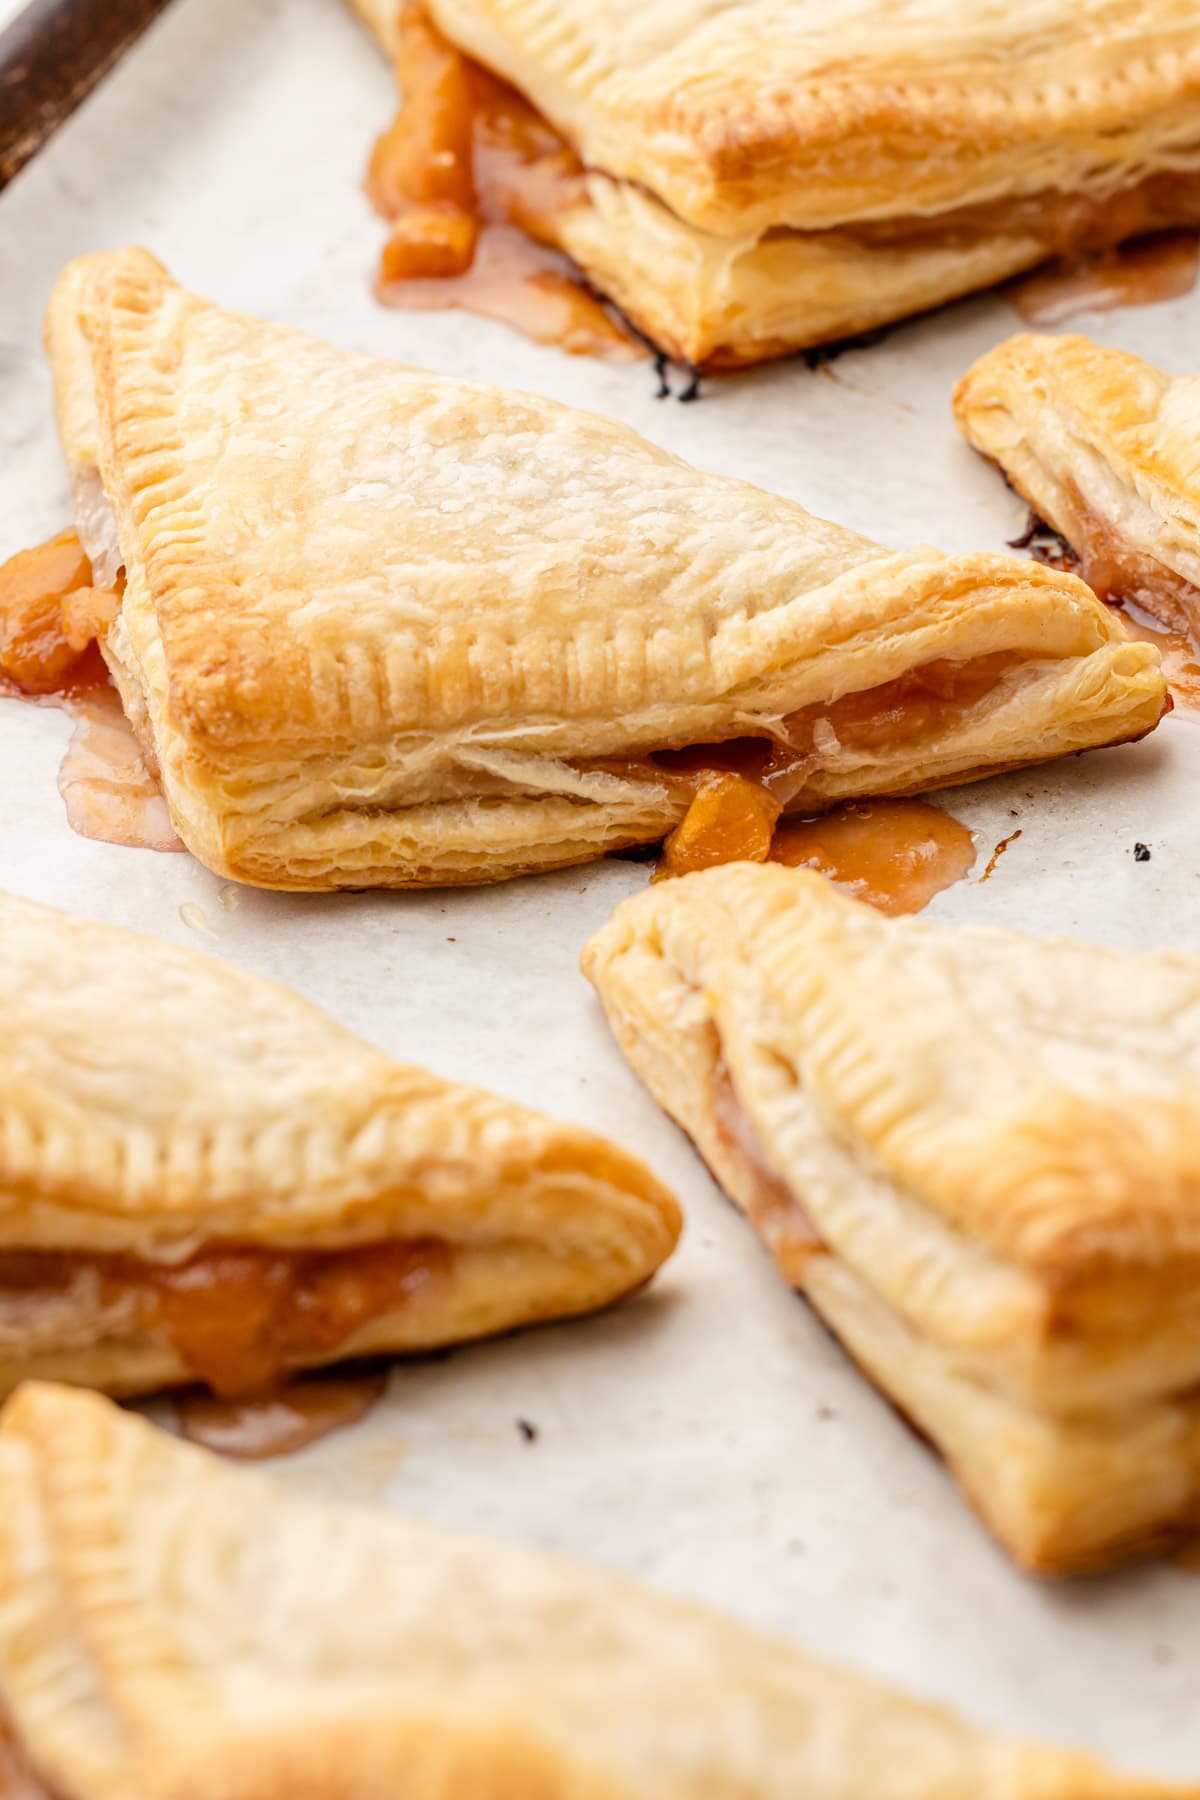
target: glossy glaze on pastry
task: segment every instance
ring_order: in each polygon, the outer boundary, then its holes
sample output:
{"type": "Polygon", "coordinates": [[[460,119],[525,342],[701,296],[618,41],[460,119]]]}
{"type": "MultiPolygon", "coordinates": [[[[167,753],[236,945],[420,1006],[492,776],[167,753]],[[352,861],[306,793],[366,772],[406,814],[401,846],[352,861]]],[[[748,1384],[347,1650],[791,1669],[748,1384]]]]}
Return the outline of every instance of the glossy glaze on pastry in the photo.
{"type": "Polygon", "coordinates": [[[9,897],[0,901],[0,1392],[35,1374],[131,1394],[198,1379],[226,1395],[262,1391],[290,1370],[375,1353],[423,1350],[601,1306],[645,1282],[672,1248],[680,1225],[674,1202],[639,1163],[599,1138],[388,1058],[285,989],[205,956],[9,897]]]}
{"type": "Polygon", "coordinates": [[[1193,633],[1200,631],[1200,376],[1171,376],[1129,353],[1096,345],[1086,338],[1021,335],[985,354],[958,384],[953,402],[959,425],[974,447],[993,460],[1033,508],[1078,554],[1082,575],[1103,598],[1134,601],[1167,625],[1193,633]]]}
{"type": "MultiPolygon", "coordinates": [[[[588,0],[426,0],[425,9],[446,39],[521,90],[578,155],[587,177],[559,208],[552,237],[661,349],[694,363],[727,367],[860,332],[1004,279],[1058,254],[1099,248],[1140,232],[1200,222],[1200,52],[1191,0],[895,0],[754,0],[716,8],[679,0],[597,7],[588,0]]],[[[353,0],[389,51],[395,48],[399,0],[353,0]]]]}
{"type": "Polygon", "coordinates": [[[755,738],[759,775],[787,808],[813,810],[854,795],[915,792],[1147,733],[1167,704],[1157,652],[1126,641],[1119,623],[1077,579],[1009,557],[890,551],[749,485],[696,471],[615,422],[539,399],[349,354],[280,327],[229,314],[182,291],[144,251],[83,258],[61,277],[47,319],[61,434],[77,485],[79,530],[102,582],[123,562],[125,599],[101,646],[130,718],[160,777],[178,835],[212,870],[264,886],[299,889],[477,882],[588,861],[612,849],[659,840],[684,816],[705,766],[693,747],[755,738]]]}
{"type": "Polygon", "coordinates": [[[1019,1562],[1048,1572],[1100,1565],[1196,1531],[1200,1516],[1200,956],[1114,951],[998,930],[885,918],[806,870],[738,865],[658,885],[622,904],[583,958],[623,1052],[762,1236],[789,1282],[802,1290],[864,1370],[941,1451],[984,1518],[1019,1562]]]}
{"type": "Polygon", "coordinates": [[[99,1397],[32,1383],[11,1400],[0,1424],[0,1691],[25,1762],[67,1800],[525,1800],[1017,1800],[1184,1800],[1180,1789],[1114,1773],[1084,1754],[1001,1739],[720,1615],[564,1557],[388,1513],[310,1499],[172,1439],[99,1397]]]}

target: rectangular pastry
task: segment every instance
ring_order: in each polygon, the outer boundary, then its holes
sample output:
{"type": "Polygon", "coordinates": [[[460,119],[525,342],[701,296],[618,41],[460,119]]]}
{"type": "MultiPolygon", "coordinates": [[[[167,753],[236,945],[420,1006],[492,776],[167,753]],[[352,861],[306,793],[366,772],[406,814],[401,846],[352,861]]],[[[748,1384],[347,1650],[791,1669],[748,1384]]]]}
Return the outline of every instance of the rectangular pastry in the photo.
{"type": "Polygon", "coordinates": [[[867,1374],[943,1455],[979,1512],[1015,1558],[1030,1569],[1068,1572],[1147,1551],[1200,1527],[1200,958],[1186,954],[1105,950],[1000,930],[885,918],[807,870],[737,865],[659,885],[625,902],[587,948],[583,965],[600,994],[620,1046],[659,1102],[693,1139],[723,1188],[754,1223],[789,1283],[801,1290],[867,1374]]]}
{"type": "Polygon", "coordinates": [[[620,1576],[533,1548],[480,1538],[392,1513],[315,1500],[223,1463],[96,1396],[34,1382],[8,1402],[0,1427],[0,1700],[8,1715],[6,1769],[34,1800],[333,1800],[745,1800],[1183,1800],[1197,1791],[1119,1775],[1082,1753],[1000,1738],[699,1606],[661,1596],[620,1576]]]}
{"type": "Polygon", "coordinates": [[[0,895],[0,1394],[27,1376],[48,1376],[128,1395],[199,1380],[227,1396],[266,1389],[291,1370],[369,1354],[424,1350],[602,1306],[644,1283],[672,1249],[680,1228],[676,1204],[639,1162],[600,1138],[390,1059],[276,984],[167,944],[0,895]]]}
{"type": "Polygon", "coordinates": [[[788,809],[818,810],[844,797],[924,790],[1147,733],[1168,704],[1160,663],[1076,578],[1003,556],[889,550],[749,485],[696,471],[615,422],[539,399],[355,355],[185,294],[145,251],[81,258],[59,279],[46,322],[61,435],[75,483],[78,529],[102,588],[125,568],[124,600],[99,630],[104,656],[184,842],[211,870],[268,887],[303,889],[479,882],[588,861],[610,850],[660,840],[684,815],[707,769],[741,767],[788,809]]]}
{"type": "MultiPolygon", "coordinates": [[[[591,0],[424,0],[424,13],[451,44],[514,86],[553,129],[498,174],[509,217],[562,250],[661,350],[695,365],[729,367],[863,332],[1005,279],[1054,255],[1098,248],[1137,233],[1200,221],[1200,49],[1193,0],[934,0],[896,0],[885,11],[859,0],[751,0],[715,7],[693,0],[598,6],[591,0]]],[[[420,136],[442,121],[429,95],[415,95],[407,190],[416,203],[430,198],[419,163],[420,136]]],[[[354,0],[390,53],[398,48],[404,0],[354,0]]]]}
{"type": "Polygon", "coordinates": [[[1171,377],[1132,354],[1096,345],[1083,336],[1018,335],[981,358],[956,387],[954,405],[959,425],[974,447],[997,463],[1012,485],[1077,554],[1084,579],[1104,598],[1132,600],[1171,628],[1200,632],[1200,377],[1171,377]]]}

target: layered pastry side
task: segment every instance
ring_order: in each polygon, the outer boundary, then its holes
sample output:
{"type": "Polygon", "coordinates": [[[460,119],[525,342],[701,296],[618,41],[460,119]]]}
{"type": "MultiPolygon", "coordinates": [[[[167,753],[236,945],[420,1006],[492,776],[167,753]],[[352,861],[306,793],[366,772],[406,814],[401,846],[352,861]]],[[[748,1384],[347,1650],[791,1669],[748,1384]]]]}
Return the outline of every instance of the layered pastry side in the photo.
{"type": "MultiPolygon", "coordinates": [[[[564,0],[351,0],[397,65],[405,110],[375,152],[370,192],[394,227],[382,272],[394,284],[465,277],[481,252],[477,292],[518,267],[495,233],[517,233],[560,252],[660,350],[697,367],[732,367],[867,331],[1001,281],[1056,257],[1081,258],[1140,234],[1200,224],[1200,53],[1193,0],[1022,0],[983,8],[972,0],[901,1],[882,17],[862,0],[755,0],[714,8],[692,0],[645,0],[616,7],[564,0]]],[[[538,295],[526,288],[528,314],[538,317],[538,295]]]]}
{"type": "Polygon", "coordinates": [[[177,1441],[99,1396],[31,1382],[6,1405],[0,1424],[0,1701],[7,1712],[0,1769],[23,1800],[284,1800],[446,1799],[450,1794],[505,1800],[848,1800],[1180,1800],[1196,1791],[1115,1773],[1084,1753],[1002,1738],[704,1608],[664,1596],[604,1569],[516,1543],[481,1538],[396,1513],[313,1499],[177,1441]]]}
{"type": "Polygon", "coordinates": [[[304,889],[473,883],[588,861],[613,850],[657,842],[683,821],[700,789],[731,776],[749,812],[817,813],[845,799],[915,793],[1146,734],[1169,705],[1157,651],[1134,641],[1080,580],[1012,557],[887,549],[747,484],[698,472],[617,423],[533,397],[354,355],[185,294],[145,251],[84,257],[61,276],[46,322],[61,435],[76,486],[78,532],[102,587],[125,572],[119,608],[100,636],[101,651],[184,844],[214,871],[268,887],[304,889]]]}
{"type": "Polygon", "coordinates": [[[1200,632],[1200,376],[1170,376],[1130,353],[1098,346],[1085,337],[1019,335],[983,356],[956,386],[954,413],[969,443],[997,464],[1009,482],[1075,554],[1081,575],[1103,599],[1132,602],[1168,627],[1195,638],[1200,632]]]}
{"type": "Polygon", "coordinates": [[[1052,1574],[1103,1566],[1196,1534],[1200,1509],[1200,957],[1097,949],[1080,943],[881,916],[807,870],[732,866],[653,887],[622,904],[583,957],[621,1048],[657,1100],[695,1142],[717,1180],[757,1229],[789,1283],[802,1292],[867,1375],[943,1456],[977,1510],[1018,1563],[1052,1574]]]}
{"type": "Polygon", "coordinates": [[[389,1059],[283,988],[192,952],[5,896],[0,900],[0,1393],[29,1376],[46,1376],[130,1395],[198,1381],[222,1396],[261,1395],[294,1371],[361,1356],[422,1351],[600,1307],[642,1285],[671,1251],[681,1225],[674,1201],[636,1160],[599,1138],[389,1059]]]}

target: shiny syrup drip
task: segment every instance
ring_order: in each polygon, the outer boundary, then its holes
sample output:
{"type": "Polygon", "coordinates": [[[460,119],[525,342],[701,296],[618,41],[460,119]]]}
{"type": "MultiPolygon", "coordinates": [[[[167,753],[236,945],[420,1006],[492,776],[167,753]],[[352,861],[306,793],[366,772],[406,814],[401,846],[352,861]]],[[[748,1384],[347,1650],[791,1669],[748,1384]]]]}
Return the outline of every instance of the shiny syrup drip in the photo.
{"type": "Polygon", "coordinates": [[[919,912],[940,892],[967,876],[975,861],[973,836],[960,822],[938,808],[915,799],[885,799],[845,802],[820,817],[778,822],[780,806],[753,781],[725,773],[702,783],[681,825],[668,838],[654,879],[665,879],[734,861],[771,862],[815,869],[847,893],[890,915],[919,912]]]}
{"type": "Polygon", "coordinates": [[[1167,232],[1120,247],[1104,250],[1086,258],[1055,263],[1009,286],[1008,294],[1016,311],[1025,322],[1041,328],[1053,327],[1084,312],[1101,312],[1129,306],[1149,305],[1181,297],[1192,291],[1200,274],[1200,234],[1193,231],[1167,232]]]}
{"type": "Polygon", "coordinates": [[[1170,692],[1178,707],[1187,712],[1200,712],[1200,647],[1189,633],[1160,624],[1140,607],[1128,601],[1110,602],[1121,615],[1126,628],[1134,638],[1156,645],[1160,650],[1164,672],[1170,692]]]}
{"type": "Polygon", "coordinates": [[[570,148],[520,95],[449,45],[419,8],[409,6],[401,13],[395,72],[405,100],[396,121],[374,146],[366,186],[374,207],[393,227],[383,253],[376,293],[385,304],[415,310],[459,308],[506,322],[538,342],[555,344],[571,353],[632,361],[647,354],[575,275],[568,259],[553,247],[555,214],[577,194],[583,170],[570,148]]]}
{"type": "Polygon", "coordinates": [[[290,1454],[362,1419],[382,1397],[388,1380],[385,1370],[373,1370],[355,1374],[321,1375],[296,1378],[263,1397],[228,1401],[200,1391],[180,1395],[173,1403],[180,1435],[226,1456],[248,1460],[258,1460],[290,1454]]]}
{"type": "Polygon", "coordinates": [[[107,628],[119,607],[120,595],[92,588],[92,569],[75,533],[67,530],[35,549],[18,553],[0,568],[0,694],[66,710],[77,723],[57,781],[71,827],[81,835],[109,843],[161,850],[183,850],[172,828],[160,789],[146,768],[139,745],[122,710],[95,638],[107,628]]]}
{"type": "Polygon", "coordinates": [[[782,822],[772,842],[769,860],[818,871],[850,895],[891,916],[919,912],[940,892],[966,877],[974,864],[976,852],[971,833],[954,817],[931,805],[915,799],[880,799],[848,802],[817,819],[782,822]]]}

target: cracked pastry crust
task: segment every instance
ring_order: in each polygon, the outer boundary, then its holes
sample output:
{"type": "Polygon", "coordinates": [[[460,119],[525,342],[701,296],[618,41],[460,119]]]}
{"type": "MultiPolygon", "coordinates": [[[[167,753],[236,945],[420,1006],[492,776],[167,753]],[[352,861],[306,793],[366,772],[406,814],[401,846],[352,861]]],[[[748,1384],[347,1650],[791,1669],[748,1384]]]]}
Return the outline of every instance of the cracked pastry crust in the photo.
{"type": "Polygon", "coordinates": [[[890,551],[749,485],[695,471],[616,423],[527,396],[352,355],[279,327],[230,314],[179,289],[146,252],[84,257],[60,278],[46,321],[61,436],[76,481],[78,529],[105,577],[118,558],[128,575],[122,609],[101,645],[128,714],[161,778],[176,831],[210,869],[262,886],[299,889],[479,882],[587,861],[615,848],[659,840],[686,812],[692,790],[653,757],[665,750],[748,737],[771,740],[791,758],[786,804],[816,809],[851,795],[917,791],[1147,733],[1167,704],[1160,661],[1074,578],[1009,557],[890,551]],[[941,702],[896,706],[913,683],[937,686],[941,702]]]}
{"type": "Polygon", "coordinates": [[[623,903],[583,956],[621,1048],[660,1104],[693,1139],[721,1185],[753,1222],[789,1282],[802,1291],[871,1378],[941,1451],[981,1515],[1017,1560],[1036,1571],[1066,1572],[1145,1552],[1200,1526],[1200,958],[1182,954],[1113,951],[997,930],[884,918],[807,870],[736,865],[657,886],[623,903]]]}
{"type": "MultiPolygon", "coordinates": [[[[602,8],[581,0],[424,0],[425,9],[450,42],[518,87],[575,148],[589,172],[582,195],[563,211],[554,239],[662,350],[698,365],[731,366],[871,329],[997,282],[1057,254],[1176,224],[1200,223],[1200,52],[1190,0],[897,0],[884,15],[865,0],[758,0],[715,8],[680,0],[602,8]]],[[[400,0],[351,0],[389,50],[394,45],[400,0]]]]}
{"type": "Polygon", "coordinates": [[[996,463],[1009,481],[1078,554],[1083,576],[1103,598],[1129,598],[1177,629],[1200,631],[1200,377],[1171,377],[1132,354],[1099,346],[1084,337],[1020,335],[1000,345],[978,361],[957,385],[953,406],[960,427],[973,446],[996,463]]]}
{"type": "Polygon", "coordinates": [[[889,1800],[1165,1800],[1182,1790],[1113,1773],[1083,1754],[1000,1739],[721,1616],[563,1557],[386,1513],[303,1497],[176,1440],[96,1396],[30,1383],[6,1406],[0,1426],[0,1692],[25,1762],[65,1800],[370,1800],[443,1800],[451,1793],[498,1800],[764,1800],[841,1800],[853,1793],[889,1800]]]}
{"type": "Polygon", "coordinates": [[[672,1249],[680,1227],[676,1204],[639,1162],[598,1137],[390,1059],[284,988],[190,951],[0,895],[0,1392],[29,1376],[53,1377],[128,1395],[201,1378],[226,1393],[266,1386],[286,1371],[361,1355],[424,1350],[602,1306],[644,1283],[672,1249]]]}

